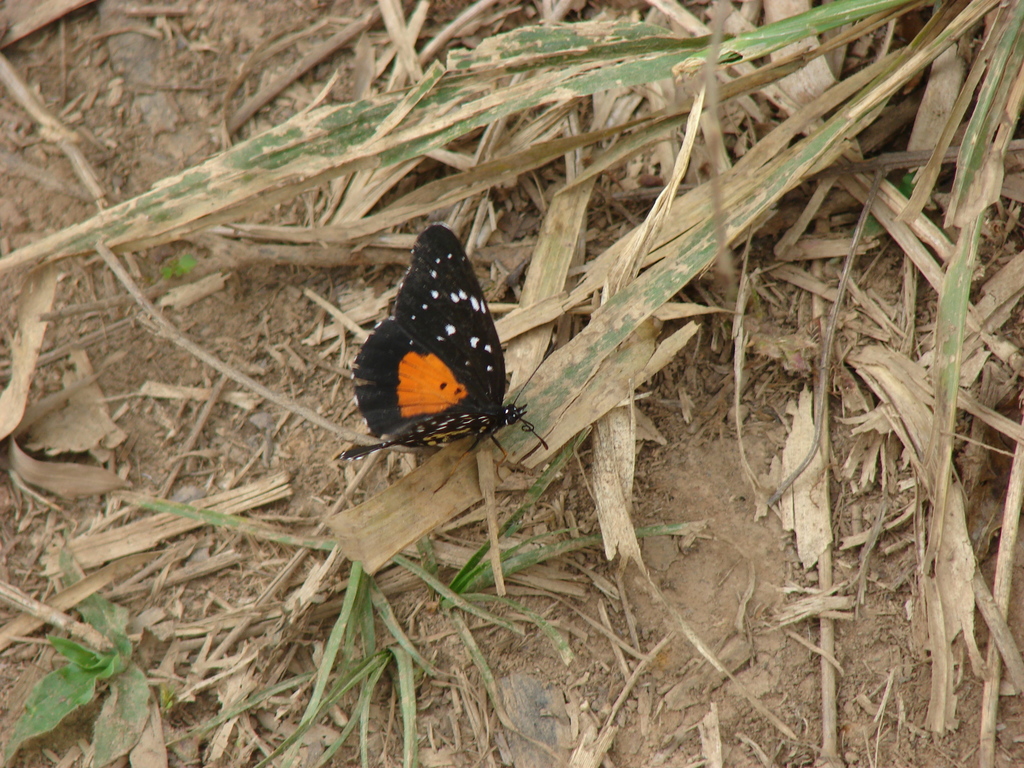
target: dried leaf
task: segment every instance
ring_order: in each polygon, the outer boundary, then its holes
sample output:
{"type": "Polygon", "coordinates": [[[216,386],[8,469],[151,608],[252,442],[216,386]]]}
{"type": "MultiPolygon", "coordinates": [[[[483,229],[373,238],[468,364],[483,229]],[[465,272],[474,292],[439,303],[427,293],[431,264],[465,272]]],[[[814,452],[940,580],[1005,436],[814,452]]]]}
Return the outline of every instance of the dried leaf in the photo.
{"type": "Polygon", "coordinates": [[[39,318],[52,308],[55,295],[58,270],[55,265],[44,265],[32,271],[27,275],[20,294],[17,313],[18,329],[11,346],[12,369],[9,384],[0,396],[0,439],[13,432],[20,423],[26,407],[30,386],[48,323],[39,318]]]}
{"type": "MultiPolygon", "coordinates": [[[[816,564],[819,557],[832,542],[830,515],[826,500],[824,484],[827,480],[824,460],[819,451],[803,473],[779,502],[776,509],[785,529],[795,531],[798,554],[804,568],[810,568],[816,564]]],[[[776,459],[773,463],[772,473],[778,472],[780,477],[787,477],[801,463],[813,444],[814,428],[812,412],[813,396],[805,388],[801,393],[797,404],[791,403],[788,412],[793,415],[793,424],[783,452],[780,473],[776,459]]]]}
{"type": "Polygon", "coordinates": [[[607,560],[613,560],[616,554],[621,554],[624,561],[629,557],[646,572],[631,516],[636,450],[636,426],[632,416],[632,401],[626,407],[614,408],[596,423],[594,433],[594,453],[593,476],[594,498],[601,529],[607,560]]]}
{"type": "Polygon", "coordinates": [[[107,493],[113,490],[126,487],[125,481],[111,471],[98,467],[62,462],[45,462],[37,460],[26,454],[12,438],[8,443],[8,455],[11,467],[23,481],[66,498],[76,498],[107,493]]]}
{"type": "Polygon", "coordinates": [[[87,353],[81,349],[69,354],[76,373],[66,376],[66,390],[74,387],[62,408],[51,411],[32,425],[24,441],[29,449],[56,455],[64,453],[78,453],[99,449],[110,449],[121,443],[128,437],[110,417],[105,396],[97,383],[87,353]],[[79,381],[90,380],[86,385],[75,386],[79,381]]]}

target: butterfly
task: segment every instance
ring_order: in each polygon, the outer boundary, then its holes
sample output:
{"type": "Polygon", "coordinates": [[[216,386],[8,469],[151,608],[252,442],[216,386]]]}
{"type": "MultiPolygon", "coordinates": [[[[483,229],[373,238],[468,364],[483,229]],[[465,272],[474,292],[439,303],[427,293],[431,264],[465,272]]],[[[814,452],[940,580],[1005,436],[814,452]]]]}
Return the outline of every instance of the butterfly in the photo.
{"type": "Polygon", "coordinates": [[[342,459],[354,459],[391,446],[433,446],[475,434],[474,446],[488,435],[501,448],[493,434],[500,428],[520,422],[524,430],[536,434],[534,425],[525,419],[526,405],[503,404],[506,385],[504,357],[494,322],[471,264],[458,238],[445,225],[433,224],[420,234],[413,247],[411,264],[400,285],[392,314],[373,329],[355,360],[353,369],[357,404],[372,434],[386,439],[373,445],[352,447],[341,454],[342,459]]]}

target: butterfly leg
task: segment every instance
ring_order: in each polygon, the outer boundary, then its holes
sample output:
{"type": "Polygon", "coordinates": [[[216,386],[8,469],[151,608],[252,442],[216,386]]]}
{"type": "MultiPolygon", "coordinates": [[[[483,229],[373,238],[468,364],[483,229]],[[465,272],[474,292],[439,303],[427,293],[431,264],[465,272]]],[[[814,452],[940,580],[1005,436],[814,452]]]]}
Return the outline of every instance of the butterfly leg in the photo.
{"type": "Polygon", "coordinates": [[[497,467],[501,467],[508,458],[508,454],[501,444],[497,439],[493,433],[489,435],[490,438],[499,449],[502,454],[502,459],[498,462],[497,467]]]}

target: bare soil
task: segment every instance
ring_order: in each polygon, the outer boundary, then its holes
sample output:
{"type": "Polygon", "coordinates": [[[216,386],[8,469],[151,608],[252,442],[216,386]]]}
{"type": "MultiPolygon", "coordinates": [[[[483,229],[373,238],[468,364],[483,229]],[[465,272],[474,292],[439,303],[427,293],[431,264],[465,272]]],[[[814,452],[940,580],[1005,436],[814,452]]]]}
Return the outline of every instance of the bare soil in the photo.
{"type": "MultiPolygon", "coordinates": [[[[736,683],[711,670],[685,638],[675,634],[639,678],[617,716],[619,729],[605,765],[625,767],[698,765],[703,755],[699,723],[716,706],[728,766],[805,766],[819,763],[822,662],[818,619],[779,626],[779,609],[817,586],[817,572],[802,569],[791,537],[774,514],[759,517],[740,463],[731,408],[733,383],[729,326],[710,315],[696,341],[647,388],[639,406],[666,442],[640,441],[633,503],[635,524],[702,523],[691,537],[646,539],[642,551],[653,580],[700,636],[731,667],[736,683]],[[753,709],[736,685],[742,684],[800,737],[790,742],[753,709]]],[[[185,14],[160,20],[126,16],[117,1],[91,4],[3,51],[51,109],[90,140],[86,150],[111,201],[124,200],[222,148],[224,100],[241,67],[272,35],[305,29],[327,16],[354,18],[363,8],[344,3],[222,1],[188,3],[185,14]]],[[[981,681],[965,656],[958,672],[960,728],[939,738],[922,728],[929,697],[928,657],[914,611],[916,557],[913,522],[883,534],[867,567],[863,603],[836,621],[841,757],[848,766],[961,766],[975,761],[981,681]]],[[[573,739],[602,723],[639,660],[608,639],[609,633],[645,655],[675,629],[633,565],[623,570],[596,548],[550,563],[549,574],[576,586],[577,594],[555,594],[512,581],[513,594],[567,633],[576,659],[565,667],[545,637],[531,627],[524,638],[476,624],[478,642],[497,676],[527,674],[564,696],[573,739]]],[[[322,310],[301,295],[306,287],[325,297],[392,287],[402,272],[400,252],[392,266],[311,267],[254,265],[231,270],[224,289],[167,317],[195,341],[270,387],[314,406],[329,418],[360,428],[347,371],[353,349],[342,350],[325,364],[303,342],[323,319],[322,310]]],[[[65,260],[46,351],[86,346],[124,441],[113,449],[110,466],[125,474],[134,490],[156,493],[204,403],[139,396],[147,381],[209,388],[217,375],[152,332],[130,301],[105,309],[76,313],[77,306],[124,295],[101,261],[65,260]]],[[[316,429],[261,406],[275,426],[269,432],[253,420],[254,413],[220,402],[168,496],[188,499],[285,469],[295,495],[252,516],[310,531],[348,486],[352,470],[335,460],[341,446],[316,429]]],[[[232,566],[170,587],[150,576],[145,590],[116,598],[137,619],[152,610],[167,633],[147,634],[142,658],[153,680],[188,680],[203,640],[175,634],[175,629],[254,602],[294,553],[245,536],[200,528],[162,545],[182,548],[167,572],[230,551],[240,556],[232,566]]],[[[465,654],[422,583],[408,581],[388,592],[411,637],[451,680],[462,680],[464,702],[434,680],[421,685],[420,752],[425,765],[505,765],[513,754],[465,654]]],[[[107,518],[119,508],[101,498],[43,503],[5,483],[0,484],[0,578],[43,600],[55,589],[45,567],[64,544],[90,528],[128,523],[107,518]]],[[[763,473],[786,439],[785,404],[811,382],[806,372],[788,372],[769,356],[751,357],[744,438],[748,461],[763,473]]],[[[1,169],[0,230],[6,251],[95,214],[95,206],[1,169]]],[[[337,594],[327,594],[324,612],[308,614],[274,638],[247,637],[228,654],[258,652],[262,668],[311,669],[337,613],[337,594]]],[[[528,519],[525,535],[570,525],[585,534],[599,530],[584,475],[590,453],[586,444],[528,519]]],[[[9,734],[30,687],[57,662],[39,632],[0,653],[0,733],[9,734]]],[[[1,147],[69,186],[79,186],[67,161],[5,94],[0,94],[1,147]]],[[[321,65],[242,129],[248,136],[289,116],[340,67],[333,98],[346,99],[350,50],[321,65]]],[[[226,693],[215,685],[164,710],[164,734],[170,739],[216,714],[226,693]]],[[[882,504],[876,490],[855,499],[836,482],[836,539],[869,528],[882,504]]],[[[400,758],[393,702],[383,693],[371,731],[371,765],[390,765],[400,758]]],[[[1005,766],[1024,764],[1024,724],[1019,697],[1003,697],[999,760],[1005,766]]],[[[26,747],[16,765],[50,765],[89,735],[87,711],[51,742],[26,747]]],[[[158,281],[161,267],[182,253],[206,254],[183,242],[136,254],[128,263],[144,286],[158,281]]],[[[780,301],[764,320],[791,335],[801,331],[790,308],[807,300],[791,286],[779,284],[780,301]]],[[[260,65],[241,89],[246,93],[296,59],[304,46],[331,33],[325,29],[260,65]]],[[[63,355],[39,368],[34,387],[38,396],[58,389],[70,365],[63,355]]],[[[275,722],[249,713],[234,738],[273,743],[275,722]]],[[[16,284],[0,285],[4,356],[13,341],[16,284]]],[[[898,291],[899,253],[889,251],[872,277],[880,292],[898,291]]],[[[834,552],[835,582],[857,580],[862,551],[853,548],[834,552]]],[[[476,523],[446,530],[439,540],[474,548],[486,540],[486,528],[476,523]]],[[[211,744],[178,744],[169,752],[172,765],[206,764],[211,744]]],[[[307,222],[306,200],[268,210],[265,222],[307,222]]],[[[286,583],[295,587],[323,553],[311,553],[286,583]]],[[[1018,600],[1009,620],[1016,637],[1024,636],[1024,616],[1018,600]]],[[[222,759],[256,762],[259,752],[241,748],[222,759]]],[[[359,495],[381,489],[394,471],[375,476],[359,495]]],[[[500,493],[503,509],[515,509],[522,491],[500,493]]],[[[851,436],[839,426],[833,437],[840,457],[851,436]]],[[[434,8],[437,19],[454,17],[461,3],[434,8]]],[[[290,724],[303,711],[278,702],[290,724]]],[[[717,296],[713,280],[698,286],[704,296],[717,296]]],[[[893,510],[913,503],[895,490],[893,510]]],[[[337,765],[358,759],[346,748],[337,765]]],[[[410,459],[390,457],[389,470],[410,459]]],[[[214,646],[226,635],[212,628],[214,646]]],[[[15,616],[3,607],[0,622],[15,616]]]]}

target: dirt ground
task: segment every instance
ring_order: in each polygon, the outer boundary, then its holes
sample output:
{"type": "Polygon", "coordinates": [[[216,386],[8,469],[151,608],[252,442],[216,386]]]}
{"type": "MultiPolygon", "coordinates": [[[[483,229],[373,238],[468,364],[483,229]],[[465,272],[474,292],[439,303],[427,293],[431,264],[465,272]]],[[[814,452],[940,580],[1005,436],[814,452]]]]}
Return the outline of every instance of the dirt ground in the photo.
{"type": "MultiPolygon", "coordinates": [[[[643,391],[638,410],[651,421],[638,448],[633,514],[636,525],[694,522],[692,536],[645,538],[641,548],[654,583],[735,675],[734,683],[712,670],[674,626],[634,566],[622,570],[597,548],[567,555],[540,569],[573,592],[545,592],[535,582],[512,580],[511,594],[566,632],[576,658],[567,666],[532,624],[524,637],[478,625],[477,639],[497,678],[526,674],[564,698],[573,738],[603,723],[639,660],[621,645],[646,654],[671,635],[632,686],[616,717],[619,727],[605,766],[699,766],[707,714],[716,709],[726,766],[806,766],[820,762],[822,666],[819,619],[780,623],[784,607],[818,587],[817,570],[802,568],[792,538],[773,512],[760,517],[741,466],[732,414],[733,378],[729,324],[709,314],[695,340],[643,391]],[[799,736],[790,741],[755,710],[736,686],[742,685],[799,736]]],[[[274,34],[307,29],[324,18],[353,18],[364,9],[345,2],[201,0],[160,19],[126,14],[129,3],[94,2],[3,51],[50,108],[89,140],[85,149],[111,202],[127,199],[223,148],[224,99],[244,63],[274,34]]],[[[860,547],[834,551],[835,583],[863,585],[863,603],[835,613],[840,754],[847,766],[963,766],[976,760],[981,681],[964,654],[957,672],[959,729],[938,738],[923,728],[929,693],[929,664],[916,614],[914,517],[883,533],[862,577],[860,547]]],[[[70,369],[69,349],[86,349],[123,440],[98,455],[140,491],[156,495],[205,401],[142,396],[146,383],[210,388],[217,375],[152,332],[99,259],[65,260],[53,319],[34,386],[39,395],[56,390],[70,369]],[[103,299],[120,299],[110,307],[77,309],[103,299]]],[[[339,303],[391,288],[403,271],[398,249],[394,264],[326,267],[254,265],[231,270],[222,290],[166,317],[205,349],[339,422],[361,429],[347,369],[354,350],[343,350],[324,362],[308,339],[325,315],[302,294],[305,288],[339,303]]],[[[293,495],[253,513],[252,517],[310,532],[344,492],[355,470],[337,462],[338,442],[265,404],[248,409],[220,401],[167,497],[186,501],[281,471],[289,473],[293,495]]],[[[198,529],[160,545],[179,552],[166,571],[229,554],[224,568],[175,584],[147,576],[146,588],[110,597],[128,609],[137,633],[148,627],[142,658],[151,681],[189,681],[204,638],[184,631],[205,626],[215,646],[226,633],[202,620],[252,605],[295,553],[290,549],[220,530],[198,529]]],[[[420,688],[420,750],[424,765],[498,765],[512,762],[514,750],[483,695],[463,649],[432,606],[428,587],[407,581],[386,590],[411,637],[443,672],[478,695],[467,702],[433,680],[420,688]]],[[[56,587],[47,572],[57,551],[85,532],[119,526],[151,513],[136,509],[126,518],[103,498],[44,502],[0,483],[1,579],[44,601],[56,587]]],[[[768,354],[749,357],[744,447],[757,472],[764,472],[787,438],[786,404],[813,380],[768,354]]],[[[93,204],[32,179],[1,169],[0,231],[4,253],[95,214],[93,204]]],[[[323,594],[323,611],[308,613],[270,639],[246,636],[230,654],[259,653],[261,668],[311,669],[337,614],[338,594],[323,594]]],[[[591,451],[588,441],[528,517],[524,536],[571,525],[581,534],[599,531],[586,479],[591,451]]],[[[0,733],[9,734],[31,686],[58,661],[38,631],[0,653],[0,733]]],[[[0,98],[3,150],[46,171],[52,183],[79,187],[64,155],[40,139],[34,124],[4,93],[0,98]]],[[[243,137],[280,122],[315,96],[335,71],[341,72],[330,97],[346,100],[351,52],[345,51],[319,66],[242,128],[243,137]]],[[[858,497],[834,478],[836,541],[870,528],[883,504],[876,486],[858,497]]],[[[218,713],[228,694],[214,683],[164,710],[164,734],[169,740],[218,713]]],[[[54,741],[31,745],[20,753],[16,765],[83,765],[75,740],[88,738],[88,711],[54,741]]],[[[280,724],[270,710],[243,719],[232,738],[251,746],[227,750],[226,764],[253,764],[280,724]]],[[[1019,697],[1002,697],[999,764],[1024,765],[1024,722],[1019,697]]],[[[401,760],[391,701],[382,693],[371,730],[371,765],[392,765],[401,760]]],[[[177,243],[134,255],[128,265],[143,286],[158,282],[161,268],[183,253],[207,255],[193,244],[177,243]]],[[[333,30],[330,25],[259,65],[240,90],[246,94],[333,30]]],[[[765,305],[764,324],[798,332],[791,304],[809,301],[792,285],[778,284],[779,303],[765,305]]],[[[879,255],[868,284],[881,296],[897,293],[900,253],[892,248],[879,255]]],[[[899,484],[908,471],[892,441],[890,520],[914,506],[915,496],[899,484]]],[[[443,529],[437,540],[474,549],[487,539],[486,528],[475,522],[443,529]]],[[[3,359],[13,343],[16,284],[0,285],[3,359]]],[[[261,221],[277,224],[308,222],[309,197],[266,211],[261,221]]],[[[178,743],[170,751],[172,765],[207,764],[210,743],[178,743]]],[[[355,499],[382,487],[411,459],[395,455],[355,499]]],[[[694,300],[727,305],[713,279],[692,286],[694,300]]],[[[838,423],[832,435],[836,456],[845,457],[854,437],[838,423]]],[[[311,553],[285,583],[296,586],[324,553],[311,553]]],[[[431,9],[439,21],[456,15],[462,3],[443,3],[431,9]]],[[[1009,623],[1016,636],[1024,635],[1024,615],[1016,604],[1009,623]]],[[[498,494],[504,511],[517,507],[521,489],[498,494]]],[[[293,723],[303,710],[282,702],[283,721],[293,723]]],[[[505,486],[522,489],[528,480],[517,474],[505,486]]],[[[359,759],[346,747],[336,764],[359,759]]],[[[287,587],[273,601],[278,608],[287,600],[287,587]]],[[[16,615],[3,607],[0,622],[16,615]]]]}

